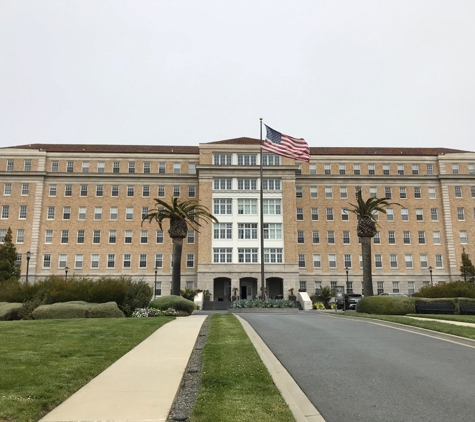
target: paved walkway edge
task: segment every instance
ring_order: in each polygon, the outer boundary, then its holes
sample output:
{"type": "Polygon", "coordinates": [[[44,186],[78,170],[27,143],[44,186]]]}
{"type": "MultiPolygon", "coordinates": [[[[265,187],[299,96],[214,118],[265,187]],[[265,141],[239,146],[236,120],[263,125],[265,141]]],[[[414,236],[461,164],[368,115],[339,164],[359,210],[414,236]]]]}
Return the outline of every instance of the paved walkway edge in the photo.
{"type": "Polygon", "coordinates": [[[282,396],[292,412],[297,422],[326,422],[321,415],[283,366],[247,321],[235,314],[242,325],[244,329],[257,351],[263,362],[266,366],[282,396]]]}

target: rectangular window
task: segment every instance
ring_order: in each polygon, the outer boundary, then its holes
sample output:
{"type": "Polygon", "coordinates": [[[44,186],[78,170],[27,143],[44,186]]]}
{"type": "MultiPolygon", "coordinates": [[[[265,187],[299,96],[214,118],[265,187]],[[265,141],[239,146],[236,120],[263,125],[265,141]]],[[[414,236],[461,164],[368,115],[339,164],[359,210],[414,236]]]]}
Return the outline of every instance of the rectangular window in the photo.
{"type": "Polygon", "coordinates": [[[75,257],[74,268],[77,269],[82,269],[83,267],[83,254],[76,254],[75,257]]]}
{"type": "Polygon", "coordinates": [[[408,221],[409,219],[409,210],[406,208],[402,208],[401,211],[401,217],[402,221],[408,221]]]}
{"type": "Polygon", "coordinates": [[[382,255],[380,254],[376,254],[374,255],[375,263],[375,268],[382,269],[383,267],[382,259],[382,255]]]}
{"type": "Polygon", "coordinates": [[[305,243],[304,238],[304,231],[297,231],[297,243],[300,243],[301,244],[305,243]]]}
{"type": "Polygon", "coordinates": [[[163,244],[164,242],[164,237],[163,230],[157,230],[156,233],[156,243],[159,244],[163,244]]]}
{"type": "Polygon", "coordinates": [[[388,164],[383,164],[383,175],[389,175],[390,173],[390,165],[388,164]]]}
{"type": "Polygon", "coordinates": [[[5,241],[5,237],[7,232],[7,229],[0,229],[0,243],[3,243],[5,241]]]}
{"type": "Polygon", "coordinates": [[[418,208],[417,210],[416,208],[416,221],[422,221],[424,220],[423,215],[423,209],[418,208]]]}
{"type": "Polygon", "coordinates": [[[417,164],[412,164],[412,174],[414,175],[418,175],[419,173],[419,165],[417,164]]]}
{"type": "Polygon", "coordinates": [[[302,221],[304,219],[303,214],[303,208],[299,207],[297,207],[296,210],[296,218],[298,221],[302,221]]]}
{"type": "Polygon", "coordinates": [[[128,185],[127,188],[127,197],[134,197],[135,189],[136,188],[132,185],[128,185]]]}
{"type": "Polygon", "coordinates": [[[110,220],[113,221],[117,220],[118,218],[118,207],[110,207],[110,220]]]}
{"type": "Polygon", "coordinates": [[[326,175],[330,175],[331,173],[331,164],[324,164],[324,174],[326,175]]]}
{"type": "Polygon", "coordinates": [[[474,198],[475,198],[475,186],[471,186],[471,197],[474,198]]]}
{"type": "Polygon", "coordinates": [[[131,254],[127,253],[126,253],[124,254],[123,255],[123,268],[126,269],[131,268],[131,254]]]}
{"type": "Polygon", "coordinates": [[[173,166],[173,173],[176,174],[180,174],[181,172],[181,163],[174,163],[173,166]]]}
{"type": "Polygon", "coordinates": [[[135,173],[135,162],[128,162],[128,173],[131,174],[135,173]]]}
{"type": "Polygon", "coordinates": [[[46,230],[45,235],[45,243],[47,244],[51,244],[53,239],[53,230],[46,230]]]}
{"type": "Polygon", "coordinates": [[[327,187],[329,186],[325,187],[325,198],[331,199],[332,197],[333,199],[332,188],[333,187],[327,187]]]}
{"type": "Polygon", "coordinates": [[[58,267],[59,269],[63,269],[67,267],[67,254],[59,254],[58,259],[58,267]]]}
{"type": "Polygon", "coordinates": [[[460,243],[463,244],[467,244],[468,242],[468,238],[467,231],[465,230],[461,230],[460,233],[460,243]]]}
{"type": "MultiPolygon", "coordinates": [[[[1,216],[2,219],[8,219],[9,217],[9,205],[2,205],[2,209],[1,216]]],[[[48,207],[48,218],[49,216],[49,208],[51,207],[48,207]]],[[[53,219],[54,217],[54,206],[53,208],[53,219]]]]}
{"type": "Polygon", "coordinates": [[[72,195],[72,185],[67,184],[66,186],[65,184],[65,191],[64,196],[67,197],[71,197],[72,195]]]}
{"type": "Polygon", "coordinates": [[[337,268],[337,265],[336,254],[329,254],[328,257],[328,267],[332,269],[337,268]]]}
{"type": "Polygon", "coordinates": [[[257,179],[238,179],[238,190],[257,190],[257,179]]]}
{"type": "Polygon", "coordinates": [[[303,196],[302,187],[296,187],[296,198],[302,198],[303,196]]]}
{"type": "Polygon", "coordinates": [[[231,158],[232,158],[231,154],[215,154],[214,153],[213,158],[214,165],[218,165],[229,166],[231,165],[231,158]]]}
{"type": "Polygon", "coordinates": [[[434,187],[429,187],[428,189],[429,199],[436,199],[436,188],[434,187]]]}
{"type": "Polygon", "coordinates": [[[332,221],[334,220],[333,209],[334,208],[329,207],[327,208],[326,209],[326,217],[327,221],[332,221]]]}
{"type": "Polygon", "coordinates": [[[257,239],[257,223],[238,223],[238,239],[257,239]]]}
{"type": "Polygon", "coordinates": [[[312,243],[314,244],[318,244],[320,243],[320,239],[319,232],[318,230],[314,230],[313,232],[312,230],[312,243]]]}
{"type": "Polygon", "coordinates": [[[107,257],[107,268],[111,269],[115,268],[115,261],[116,257],[115,254],[108,254],[107,257]]]}
{"type": "Polygon", "coordinates": [[[90,267],[91,269],[95,269],[99,268],[99,263],[100,255],[98,254],[91,254],[91,258],[90,267]]]}
{"type": "Polygon", "coordinates": [[[462,198],[462,187],[460,186],[455,186],[454,189],[455,193],[455,197],[458,198],[462,198]]]}
{"type": "Polygon", "coordinates": [[[114,197],[118,197],[119,195],[119,186],[117,185],[112,185],[111,188],[111,196],[114,197]]]}
{"type": "Polygon", "coordinates": [[[318,198],[318,188],[316,187],[310,187],[310,197],[316,199],[314,198],[318,198]]]}
{"type": "Polygon", "coordinates": [[[267,263],[282,263],[283,261],[283,257],[282,248],[265,248],[264,251],[264,262],[267,263]]]}
{"type": "Polygon", "coordinates": [[[427,175],[432,175],[434,174],[433,169],[433,164],[426,164],[426,171],[427,175]]]}
{"type": "Polygon", "coordinates": [[[148,185],[143,185],[142,188],[142,197],[149,197],[150,195],[150,186],[148,185]]]}
{"type": "Polygon", "coordinates": [[[388,243],[391,244],[396,244],[396,242],[395,231],[388,231],[388,243]]]}
{"type": "Polygon", "coordinates": [[[418,243],[421,244],[425,244],[426,242],[425,231],[418,231],[418,243]]]}
{"type": "Polygon", "coordinates": [[[300,268],[304,268],[306,267],[306,263],[305,254],[298,254],[298,267],[300,268]]]}
{"type": "Polygon", "coordinates": [[[116,244],[117,238],[117,231],[115,230],[110,230],[109,233],[109,238],[108,243],[111,244],[116,244]]]}
{"type": "Polygon", "coordinates": [[[52,161],[51,164],[51,172],[58,172],[59,168],[59,162],[57,161],[52,161]]]}
{"type": "Polygon", "coordinates": [[[148,242],[148,231],[146,230],[141,230],[140,239],[140,243],[143,244],[147,244],[148,242]]]}
{"type": "Polygon", "coordinates": [[[475,174],[475,164],[471,163],[473,164],[468,164],[468,174],[472,174],[471,175],[475,174]]]}
{"type": "Polygon", "coordinates": [[[124,243],[127,244],[132,244],[132,240],[133,232],[132,230],[126,230],[124,236],[124,243]]]}
{"type": "Polygon", "coordinates": [[[318,221],[319,217],[318,208],[314,207],[312,207],[311,210],[311,217],[312,221],[318,221]]]}
{"type": "Polygon", "coordinates": [[[316,175],[317,173],[316,168],[316,164],[310,164],[309,167],[309,174],[312,175],[316,175]]]}
{"type": "Polygon", "coordinates": [[[132,207],[126,207],[126,210],[125,219],[129,221],[133,220],[134,208],[132,207]]]}
{"type": "Polygon", "coordinates": [[[12,188],[12,184],[10,183],[5,183],[4,186],[4,196],[10,196],[11,194],[12,188]]]}
{"type": "Polygon", "coordinates": [[[420,265],[421,269],[425,269],[428,268],[428,255],[426,254],[420,254],[420,265]]]}
{"type": "Polygon", "coordinates": [[[48,206],[47,209],[47,219],[50,220],[54,220],[55,216],[55,207],[53,206],[48,206]]]}
{"type": "Polygon", "coordinates": [[[392,188],[390,187],[385,187],[385,198],[391,199],[392,197],[392,188]]]}
{"type": "Polygon", "coordinates": [[[156,269],[161,268],[163,268],[163,254],[159,253],[157,254],[155,254],[155,267],[156,269]]]}
{"type": "Polygon", "coordinates": [[[413,267],[413,261],[412,254],[405,254],[405,268],[408,269],[412,269],[413,267]]]}
{"type": "Polygon", "coordinates": [[[158,191],[157,193],[158,197],[164,197],[165,195],[165,187],[163,186],[158,186],[158,191]]]}
{"type": "Polygon", "coordinates": [[[214,239],[232,239],[232,223],[214,223],[213,226],[213,233],[214,239]]]}
{"type": "Polygon", "coordinates": [[[404,169],[404,164],[398,164],[397,167],[398,175],[404,175],[405,170],[404,169]]]}
{"type": "Polygon", "coordinates": [[[264,199],[263,204],[264,211],[264,215],[281,215],[281,199],[264,199]]]}
{"type": "Polygon", "coordinates": [[[57,193],[57,185],[55,184],[51,184],[49,187],[49,196],[51,197],[55,197],[57,193]]]}
{"type": "Polygon", "coordinates": [[[151,172],[151,163],[149,162],[144,162],[143,165],[143,173],[146,174],[150,174],[151,172]]]}
{"type": "Polygon", "coordinates": [[[345,268],[352,268],[352,255],[350,254],[344,254],[344,262],[345,268]]]}
{"type": "Polygon", "coordinates": [[[441,244],[440,231],[433,231],[433,241],[435,245],[441,244]]]}
{"type": "Polygon", "coordinates": [[[97,164],[97,172],[100,173],[104,173],[105,171],[105,162],[103,161],[99,161],[97,164]]]}
{"type": "Polygon", "coordinates": [[[147,254],[140,254],[139,257],[139,268],[147,268],[147,254]]]}
{"type": "Polygon", "coordinates": [[[189,268],[193,268],[194,266],[194,254],[187,254],[186,257],[186,267],[189,268]]]}
{"type": "Polygon", "coordinates": [[[341,211],[341,220],[344,221],[349,221],[349,210],[346,208],[342,208],[341,211]]]}
{"type": "Polygon", "coordinates": [[[238,164],[239,166],[248,165],[256,165],[257,162],[256,159],[257,156],[254,154],[238,154],[237,156],[238,160],[238,164]]]}
{"type": "Polygon", "coordinates": [[[355,186],[354,190],[355,192],[355,198],[358,198],[358,194],[360,193],[362,189],[361,186],[355,186]]]}
{"type": "Polygon", "coordinates": [[[47,269],[51,268],[51,254],[43,254],[42,268],[47,269]]]}
{"type": "Polygon", "coordinates": [[[257,263],[258,261],[258,249],[256,248],[238,248],[238,262],[241,263],[257,263]]]}
{"type": "MultiPolygon", "coordinates": [[[[214,209],[214,214],[232,214],[232,200],[230,199],[214,199],[214,204],[213,211],[214,209]]],[[[243,210],[242,215],[244,212],[243,210]]]]}
{"type": "Polygon", "coordinates": [[[458,221],[464,221],[465,219],[464,208],[462,207],[457,207],[457,217],[458,221]]]}
{"type": "Polygon", "coordinates": [[[103,185],[96,185],[96,197],[103,197],[103,185]]]}
{"type": "Polygon", "coordinates": [[[76,243],[79,244],[84,244],[85,242],[85,231],[83,230],[78,230],[77,233],[77,238],[76,243]]]}
{"type": "Polygon", "coordinates": [[[196,174],[196,163],[189,163],[188,166],[188,174],[196,174]]]}
{"type": "Polygon", "coordinates": [[[346,173],[346,164],[339,164],[339,174],[341,175],[345,175],[346,173]]]}
{"type": "Polygon", "coordinates": [[[368,174],[371,175],[375,175],[375,164],[368,164],[368,174]]]}
{"type": "Polygon", "coordinates": [[[407,192],[406,187],[401,187],[399,188],[400,192],[400,199],[406,199],[407,197],[407,192]]]}
{"type": "Polygon", "coordinates": [[[99,230],[94,230],[93,233],[93,244],[100,244],[101,235],[101,231],[99,230]]]}
{"type": "Polygon", "coordinates": [[[321,268],[321,255],[319,254],[313,254],[313,268],[321,268]]]}
{"type": "Polygon", "coordinates": [[[173,186],[173,196],[178,198],[179,196],[180,198],[180,186],[173,186]]]}
{"type": "Polygon", "coordinates": [[[85,220],[86,218],[86,207],[82,206],[81,205],[78,209],[78,220],[85,220]]]}
{"type": "Polygon", "coordinates": [[[436,254],[435,256],[436,268],[443,268],[443,262],[442,255],[440,254],[436,254]]]}
{"type": "Polygon", "coordinates": [[[360,164],[353,164],[353,167],[354,175],[360,175],[361,173],[361,171],[360,164]]]}
{"type": "Polygon", "coordinates": [[[411,296],[415,293],[415,291],[414,282],[410,281],[408,283],[408,295],[411,296]]]}
{"type": "Polygon", "coordinates": [[[232,188],[232,179],[230,178],[214,178],[213,181],[213,186],[214,190],[231,190],[232,188]]]}
{"type": "Polygon", "coordinates": [[[213,248],[213,262],[216,263],[232,263],[232,248],[213,248]]]}
{"type": "Polygon", "coordinates": [[[398,268],[398,265],[397,254],[390,254],[390,268],[398,268]]]}
{"type": "Polygon", "coordinates": [[[431,208],[430,211],[431,217],[431,221],[438,221],[438,209],[436,208],[431,208]]]}
{"type": "Polygon", "coordinates": [[[381,241],[380,232],[376,232],[375,237],[374,235],[373,240],[374,244],[381,244],[381,241]]]}
{"type": "Polygon", "coordinates": [[[459,173],[459,164],[455,163],[453,163],[452,166],[452,174],[454,174],[458,175],[459,173]]]}
{"type": "Polygon", "coordinates": [[[66,170],[69,174],[70,173],[74,172],[74,162],[72,161],[68,161],[67,163],[66,170]]]}
{"type": "Polygon", "coordinates": [[[196,197],[196,187],[194,186],[188,186],[188,196],[189,198],[193,198],[196,197]]]}
{"type": "Polygon", "coordinates": [[[17,231],[16,242],[19,243],[24,243],[25,231],[24,229],[18,229],[17,231]]]}
{"type": "Polygon", "coordinates": [[[421,188],[419,187],[414,187],[414,197],[417,199],[421,199],[422,197],[421,192],[421,188]]]}
{"type": "Polygon", "coordinates": [[[187,234],[187,243],[190,244],[194,244],[195,242],[195,231],[193,230],[189,230],[187,234]]]}
{"type": "Polygon", "coordinates": [[[394,221],[394,213],[392,208],[386,208],[386,211],[387,221],[394,221]]]}
{"type": "MultiPolygon", "coordinates": [[[[243,215],[257,215],[257,199],[238,199],[238,214],[243,215]]],[[[229,214],[231,213],[230,211],[229,214]]]]}
{"type": "Polygon", "coordinates": [[[344,199],[348,198],[348,192],[347,187],[340,187],[340,198],[344,199]]]}
{"type": "Polygon", "coordinates": [[[113,173],[120,173],[120,162],[115,161],[114,163],[113,161],[113,173]]]}
{"type": "Polygon", "coordinates": [[[166,163],[164,162],[159,162],[158,171],[159,174],[165,174],[166,172],[166,163]]]}
{"type": "Polygon", "coordinates": [[[343,231],[343,244],[350,244],[350,231],[343,231]]]}
{"type": "Polygon", "coordinates": [[[149,211],[149,207],[147,206],[143,206],[141,209],[141,219],[144,220],[148,215],[149,211]]]}
{"type": "Polygon", "coordinates": [[[69,230],[62,230],[61,233],[61,244],[67,244],[69,241],[69,230]]]}
{"type": "Polygon", "coordinates": [[[283,239],[282,238],[282,223],[264,223],[264,239],[279,240],[283,239]]]}
{"type": "Polygon", "coordinates": [[[393,281],[392,283],[393,289],[393,293],[399,293],[400,289],[399,291],[399,282],[397,281],[393,281]]]}
{"type": "Polygon", "coordinates": [[[370,187],[370,197],[373,198],[377,197],[377,188],[375,187],[370,187]]]}
{"type": "Polygon", "coordinates": [[[406,244],[411,244],[410,232],[408,231],[404,231],[403,234],[403,243],[406,244]]]}
{"type": "Polygon", "coordinates": [[[94,220],[98,221],[102,220],[102,207],[95,207],[94,212],[94,220]]]}
{"type": "Polygon", "coordinates": [[[82,173],[88,173],[89,171],[89,161],[83,161],[82,164],[82,173]]]}
{"type": "Polygon", "coordinates": [[[384,282],[377,282],[377,293],[378,295],[384,293],[384,282]]]}
{"type": "Polygon", "coordinates": [[[80,196],[82,197],[86,197],[88,193],[88,185],[81,185],[80,188],[80,196]]]}
{"type": "Polygon", "coordinates": [[[19,210],[19,219],[26,219],[27,217],[27,206],[25,205],[20,205],[19,210]]]}

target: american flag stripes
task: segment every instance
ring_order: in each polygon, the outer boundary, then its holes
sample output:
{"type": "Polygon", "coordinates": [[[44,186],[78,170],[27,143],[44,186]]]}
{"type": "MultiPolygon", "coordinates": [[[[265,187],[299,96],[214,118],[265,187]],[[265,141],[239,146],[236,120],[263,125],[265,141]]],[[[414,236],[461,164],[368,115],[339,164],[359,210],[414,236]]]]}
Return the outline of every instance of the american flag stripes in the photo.
{"type": "Polygon", "coordinates": [[[266,138],[261,146],[262,150],[263,150],[287,157],[302,161],[309,162],[310,154],[310,150],[306,141],[302,138],[296,138],[286,135],[274,130],[266,125],[265,124],[267,132],[266,138]]]}

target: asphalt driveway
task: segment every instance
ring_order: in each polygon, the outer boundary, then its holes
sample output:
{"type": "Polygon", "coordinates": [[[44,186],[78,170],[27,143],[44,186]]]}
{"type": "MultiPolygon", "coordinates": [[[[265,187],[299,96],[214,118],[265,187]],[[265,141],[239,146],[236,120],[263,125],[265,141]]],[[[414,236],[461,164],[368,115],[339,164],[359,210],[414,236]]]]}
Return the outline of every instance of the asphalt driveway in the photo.
{"type": "Polygon", "coordinates": [[[475,420],[475,348],[408,331],[374,324],[367,320],[340,318],[309,312],[301,312],[297,314],[241,314],[251,325],[286,368],[327,422],[359,421],[364,422],[400,422],[425,421],[438,422],[475,420]]]}

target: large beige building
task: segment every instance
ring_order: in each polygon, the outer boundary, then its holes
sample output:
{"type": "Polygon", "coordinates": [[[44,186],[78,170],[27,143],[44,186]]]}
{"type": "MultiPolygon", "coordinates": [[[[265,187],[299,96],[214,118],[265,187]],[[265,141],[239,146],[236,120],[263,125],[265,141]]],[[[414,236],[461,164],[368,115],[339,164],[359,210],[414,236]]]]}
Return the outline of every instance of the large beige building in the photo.
{"type": "MultiPolygon", "coordinates": [[[[154,206],[154,198],[168,199],[174,196],[197,199],[209,208],[219,220],[219,224],[205,225],[199,234],[191,231],[184,243],[182,277],[182,286],[211,290],[214,300],[230,298],[236,288],[240,297],[252,297],[260,294],[260,149],[258,139],[240,138],[187,147],[181,146],[63,145],[35,144],[3,148],[0,155],[0,242],[10,226],[19,256],[23,280],[27,273],[27,250],[30,254],[28,270],[29,281],[50,275],[105,276],[128,275],[155,285],[156,295],[170,294],[172,240],[154,224],[141,224],[143,215],[154,206]]],[[[386,215],[379,215],[379,232],[372,242],[374,291],[413,293],[428,282],[440,283],[460,279],[461,250],[472,252],[475,235],[475,153],[442,148],[311,148],[310,164],[263,153],[264,252],[266,289],[269,296],[288,295],[289,288],[306,288],[311,295],[318,287],[342,285],[361,293],[361,249],[356,232],[356,216],[346,211],[361,188],[364,196],[389,197],[402,206],[392,206],[386,215]]]]}

